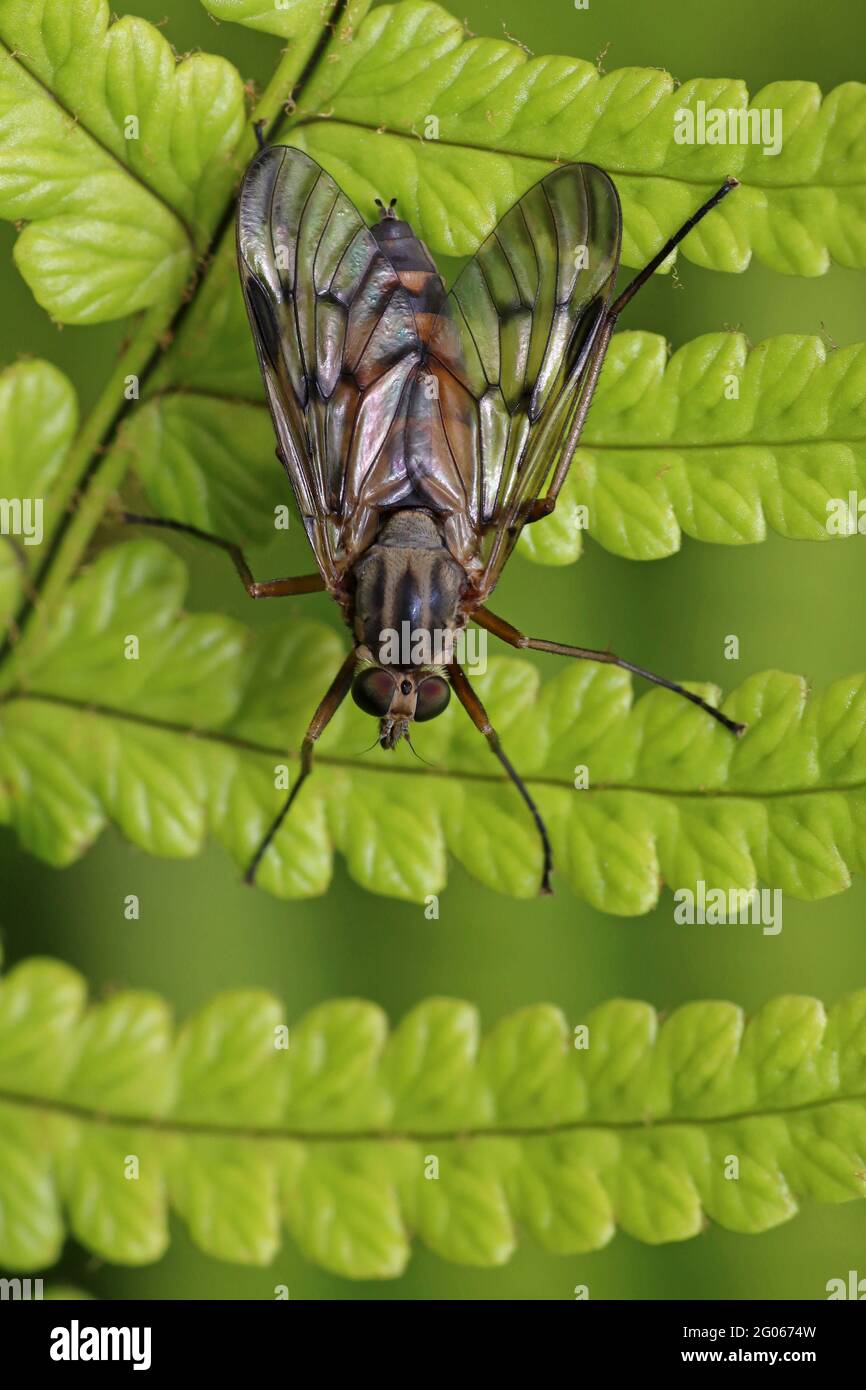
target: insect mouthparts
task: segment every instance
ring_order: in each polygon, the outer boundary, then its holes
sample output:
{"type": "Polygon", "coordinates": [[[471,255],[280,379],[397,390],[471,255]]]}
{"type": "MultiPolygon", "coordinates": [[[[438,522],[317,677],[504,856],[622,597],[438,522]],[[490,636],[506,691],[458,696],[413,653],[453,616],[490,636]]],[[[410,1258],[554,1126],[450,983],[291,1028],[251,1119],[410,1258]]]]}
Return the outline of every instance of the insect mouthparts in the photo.
{"type": "Polygon", "coordinates": [[[382,721],[380,726],[379,743],[382,748],[388,750],[394,750],[401,739],[408,736],[408,721],[404,719],[387,719],[382,721]]]}

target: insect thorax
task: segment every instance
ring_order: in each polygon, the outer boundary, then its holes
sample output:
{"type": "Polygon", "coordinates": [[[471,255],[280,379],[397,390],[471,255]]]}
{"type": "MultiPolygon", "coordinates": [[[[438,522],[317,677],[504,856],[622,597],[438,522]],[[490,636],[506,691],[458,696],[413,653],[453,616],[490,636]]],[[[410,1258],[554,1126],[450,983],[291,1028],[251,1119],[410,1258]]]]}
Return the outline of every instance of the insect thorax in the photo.
{"type": "Polygon", "coordinates": [[[353,628],[356,641],[371,652],[373,659],[387,666],[429,666],[446,664],[451,658],[450,644],[463,619],[457,615],[466,579],[465,573],[446,548],[434,516],[420,508],[395,511],[384,518],[375,541],[356,564],[353,628]]]}

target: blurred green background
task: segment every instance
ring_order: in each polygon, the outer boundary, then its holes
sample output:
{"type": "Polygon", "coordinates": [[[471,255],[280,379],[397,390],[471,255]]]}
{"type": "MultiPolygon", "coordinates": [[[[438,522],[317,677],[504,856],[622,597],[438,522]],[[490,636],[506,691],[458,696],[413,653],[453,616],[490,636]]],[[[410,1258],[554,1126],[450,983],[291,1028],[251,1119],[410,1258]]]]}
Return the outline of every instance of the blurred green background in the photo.
{"type": "MultiPolygon", "coordinates": [[[[220,850],[184,864],[149,859],[109,832],[77,867],[58,873],[19,855],[10,833],[0,833],[3,935],[8,963],[38,952],[57,955],[85,972],[96,991],[111,983],[153,988],[168,996],[180,1016],[221,988],[263,985],[286,999],[290,1018],[329,996],[360,995],[379,1002],[393,1018],[428,994],[443,993],[476,1001],[486,1028],[507,1011],[538,1000],[555,1002],[576,1022],[596,1003],[616,995],[646,998],[665,1011],[694,998],[733,998],[752,1012],[767,997],[783,991],[814,993],[831,1003],[850,988],[866,985],[866,883],[820,904],[785,903],[784,931],[773,939],[747,927],[681,929],[673,924],[670,895],[651,916],[625,921],[598,914],[561,890],[555,899],[526,904],[500,900],[454,866],[436,923],[425,920],[422,909],[368,896],[339,868],[327,899],[288,905],[244,889],[220,850]],[[123,898],[140,895],[141,921],[124,921],[123,898]]],[[[515,559],[497,594],[497,609],[526,630],[586,645],[607,645],[674,677],[715,680],[727,688],[751,672],[771,667],[805,673],[815,686],[866,667],[863,539],[820,545],[771,540],[758,547],[716,548],[688,542],[676,557],[643,566],[611,557],[590,542],[579,566],[555,571],[515,559]],[[740,635],[740,662],[723,660],[723,638],[740,635]]],[[[288,1243],[267,1269],[243,1269],[210,1261],[192,1247],[178,1223],[171,1251],[154,1266],[131,1270],[102,1266],[72,1242],[56,1275],[106,1298],[270,1298],[280,1282],[298,1299],[570,1299],[577,1283],[589,1284],[591,1298],[821,1298],[828,1278],[866,1271],[866,1203],[805,1209],[794,1221],[769,1234],[747,1238],[711,1228],[691,1242],[652,1249],[619,1234],[606,1250],[589,1256],[555,1259],[526,1244],[506,1268],[487,1272],[446,1265],[419,1248],[404,1279],[379,1285],[341,1281],[307,1264],[288,1243]]],[[[591,0],[589,11],[577,11],[570,0],[458,0],[457,11],[476,34],[517,37],[536,53],[561,52],[594,60],[608,44],[604,66],[657,65],[679,77],[742,76],[752,92],[773,79],[810,79],[824,90],[863,75],[862,11],[847,0],[727,0],[723,6],[697,6],[684,0],[591,0]]],[[[781,277],[756,266],[740,277],[709,273],[682,261],[677,286],[659,277],[635,300],[624,326],[662,331],[675,347],[703,332],[738,323],[754,342],[778,332],[827,333],[841,346],[864,337],[866,274],[837,269],[813,281],[781,277]]],[[[86,407],[97,395],[123,326],[58,331],[37,308],[10,262],[14,230],[0,226],[1,362],[23,353],[48,357],[70,373],[86,407]]],[[[245,78],[265,82],[279,51],[279,41],[211,21],[196,0],[172,0],[166,33],[180,51],[198,47],[231,57],[245,78]]],[[[193,575],[191,608],[221,607],[250,623],[276,621],[246,601],[227,565],[183,544],[193,575]]],[[[303,600],[306,615],[340,626],[334,605],[319,595],[303,600]]],[[[130,9],[154,21],[164,19],[169,0],[130,0],[130,9]]],[[[255,555],[257,573],[294,571],[272,552],[255,555]]],[[[291,557],[303,563],[297,531],[291,557]]],[[[294,621],[288,607],[275,620],[294,621]]]]}

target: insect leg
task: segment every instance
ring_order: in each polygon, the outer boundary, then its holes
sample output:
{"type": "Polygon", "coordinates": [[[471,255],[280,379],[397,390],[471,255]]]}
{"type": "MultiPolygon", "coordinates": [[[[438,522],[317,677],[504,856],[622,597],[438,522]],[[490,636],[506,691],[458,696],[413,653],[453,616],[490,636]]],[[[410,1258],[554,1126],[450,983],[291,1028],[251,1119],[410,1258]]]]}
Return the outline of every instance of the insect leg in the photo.
{"type": "Polygon", "coordinates": [[[575,415],[560,454],[554,474],[545,496],[534,501],[531,505],[527,519],[528,525],[554,512],[558,495],[570,468],[596,388],[616,319],[607,312],[598,331],[599,339],[575,415]]]}
{"type": "Polygon", "coordinates": [[[505,620],[480,606],[471,614],[473,621],[516,648],[537,650],[617,666],[680,695],[699,707],[736,735],[742,734],[747,726],[730,719],[699,696],[680,685],[617,656],[611,652],[589,649],[527,637],[505,620]]]}
{"type": "Polygon", "coordinates": [[[357,663],[355,650],[348,654],[318,707],[307,730],[301,748],[299,773],[282,808],[271,824],[256,850],[244,876],[244,881],[252,886],[260,863],[292,806],[304,782],[312,770],[314,746],[350,690],[357,663]]]}
{"type": "Polygon", "coordinates": [[[667,241],[660,250],[629,284],[613,303],[608,311],[608,317],[616,318],[638,290],[652,275],[670,254],[698,223],[740,183],[735,177],[729,176],[722,185],[667,241]]]}
{"type": "Polygon", "coordinates": [[[599,340],[593,351],[593,359],[575,416],[560,454],[556,469],[545,496],[536,500],[531,504],[525,524],[532,524],[553,512],[559,492],[568,473],[597,384],[611,335],[619,315],[636,293],[695,226],[729,193],[738,185],[738,180],[730,176],[724,183],[673,235],[605,312],[603,321],[598,330],[599,340]]]}
{"type": "Polygon", "coordinates": [[[126,524],[142,525],[171,530],[183,534],[187,534],[223,550],[230,556],[249,596],[253,598],[281,597],[319,592],[325,589],[324,579],[319,574],[260,581],[255,581],[240,547],[234,543],[190,525],[173,520],[123,512],[120,519],[126,524]]]}
{"type": "Polygon", "coordinates": [[[531,813],[541,838],[543,849],[543,869],[540,893],[546,895],[551,893],[550,876],[552,869],[552,852],[546,826],[536,805],[526,786],[502,748],[498,735],[491,725],[485,709],[479,697],[473,689],[459,664],[451,663],[446,670],[452,687],[461,703],[478,730],[484,735],[491,749],[516,787],[531,813]]]}

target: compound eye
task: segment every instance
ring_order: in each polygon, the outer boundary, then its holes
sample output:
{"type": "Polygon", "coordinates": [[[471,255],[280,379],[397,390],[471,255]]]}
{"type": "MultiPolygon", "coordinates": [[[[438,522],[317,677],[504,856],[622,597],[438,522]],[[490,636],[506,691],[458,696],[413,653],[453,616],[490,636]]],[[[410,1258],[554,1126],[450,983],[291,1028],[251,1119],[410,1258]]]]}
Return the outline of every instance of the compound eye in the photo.
{"type": "Polygon", "coordinates": [[[358,675],[353,683],[352,696],[355,703],[367,714],[380,718],[385,716],[388,712],[395,689],[395,683],[391,675],[381,668],[369,668],[358,675]]]}
{"type": "Polygon", "coordinates": [[[448,704],[451,696],[451,689],[449,683],[441,677],[433,676],[422,681],[418,688],[414,719],[420,723],[431,719],[442,713],[448,704]]]}

